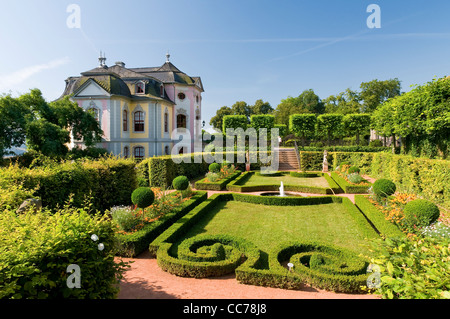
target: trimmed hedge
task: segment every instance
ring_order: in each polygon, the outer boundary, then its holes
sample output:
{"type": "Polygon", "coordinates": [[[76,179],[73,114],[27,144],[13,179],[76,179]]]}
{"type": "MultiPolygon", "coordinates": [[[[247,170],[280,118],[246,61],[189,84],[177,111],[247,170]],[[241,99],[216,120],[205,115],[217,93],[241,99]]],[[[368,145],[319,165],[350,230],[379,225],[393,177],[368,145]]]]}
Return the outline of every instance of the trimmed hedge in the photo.
{"type": "Polygon", "coordinates": [[[119,250],[118,255],[125,257],[135,257],[147,249],[150,243],[168,228],[175,222],[201,203],[207,199],[207,192],[200,191],[196,191],[190,199],[186,201],[179,207],[170,213],[163,216],[159,219],[151,223],[146,225],[140,230],[134,233],[128,234],[116,234],[119,244],[119,250]]]}
{"type": "Polygon", "coordinates": [[[34,195],[42,200],[43,206],[53,209],[64,206],[70,198],[74,207],[83,207],[87,196],[91,196],[91,202],[95,210],[104,211],[114,206],[131,205],[131,194],[137,187],[137,179],[134,160],[108,158],[94,161],[85,161],[65,162],[44,167],[28,168],[20,168],[16,165],[0,169],[0,187],[9,189],[12,185],[22,185],[24,189],[31,190],[37,189],[34,195]]]}
{"type": "Polygon", "coordinates": [[[368,200],[367,196],[361,195],[355,195],[355,204],[369,221],[379,234],[385,237],[404,237],[405,235],[396,225],[385,219],[384,214],[379,210],[368,200]]]}
{"type": "Polygon", "coordinates": [[[207,177],[195,183],[195,188],[199,190],[211,190],[220,191],[226,189],[227,184],[239,177],[241,173],[242,172],[238,171],[233,174],[227,178],[221,179],[220,181],[216,182],[212,182],[206,181],[207,177]]]}
{"type": "Polygon", "coordinates": [[[339,292],[356,293],[362,292],[360,287],[365,285],[368,277],[366,270],[368,263],[351,252],[347,250],[317,243],[292,242],[280,244],[269,255],[269,269],[261,269],[263,262],[260,250],[253,244],[242,239],[227,235],[200,235],[184,240],[182,239],[195,223],[199,222],[211,209],[221,201],[233,200],[268,205],[305,205],[341,202],[348,208],[352,206],[351,214],[362,228],[363,232],[369,236],[373,235],[374,231],[356,207],[346,198],[329,196],[325,197],[293,198],[277,198],[265,197],[242,194],[227,193],[213,195],[179,220],[149,245],[150,252],[157,257],[159,266],[164,270],[175,275],[201,278],[226,274],[234,272],[239,283],[288,289],[299,289],[306,283],[318,288],[339,292]],[[319,253],[324,259],[324,264],[317,269],[312,269],[299,263],[299,254],[303,254],[308,261],[311,253],[319,253]],[[289,272],[282,264],[287,261],[294,262],[295,266],[294,272],[289,272]],[[174,244],[180,242],[177,249],[172,249],[174,244]]]}
{"type": "Polygon", "coordinates": [[[356,185],[350,183],[345,180],[345,179],[335,172],[331,172],[331,176],[344,192],[348,194],[366,194],[368,193],[368,189],[371,187],[371,183],[370,183],[366,181],[369,185],[368,186],[356,185]]]}

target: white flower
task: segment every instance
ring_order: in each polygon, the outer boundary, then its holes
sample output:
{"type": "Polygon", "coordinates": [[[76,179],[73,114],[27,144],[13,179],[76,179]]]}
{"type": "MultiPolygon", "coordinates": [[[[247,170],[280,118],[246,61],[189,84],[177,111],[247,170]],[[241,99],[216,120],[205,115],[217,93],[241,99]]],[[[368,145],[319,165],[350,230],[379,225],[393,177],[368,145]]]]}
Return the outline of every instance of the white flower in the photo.
{"type": "Polygon", "coordinates": [[[94,233],[91,237],[91,240],[95,241],[94,242],[98,240],[99,239],[97,235],[95,234],[94,233]]]}
{"type": "Polygon", "coordinates": [[[100,243],[98,246],[98,250],[101,251],[105,250],[103,249],[105,248],[103,243],[100,243]]]}

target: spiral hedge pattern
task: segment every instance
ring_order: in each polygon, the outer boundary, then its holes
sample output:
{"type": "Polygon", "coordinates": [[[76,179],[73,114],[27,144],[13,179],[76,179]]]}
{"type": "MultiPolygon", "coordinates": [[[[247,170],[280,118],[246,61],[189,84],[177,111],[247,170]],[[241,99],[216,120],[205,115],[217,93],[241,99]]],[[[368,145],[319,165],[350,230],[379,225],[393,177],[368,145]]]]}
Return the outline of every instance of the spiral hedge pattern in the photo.
{"type": "Polygon", "coordinates": [[[368,276],[367,273],[368,262],[354,253],[345,249],[313,242],[287,242],[276,247],[269,257],[269,266],[272,271],[281,272],[286,269],[284,265],[288,262],[294,265],[293,269],[289,271],[287,276],[288,280],[287,284],[293,287],[299,287],[305,283],[318,288],[340,292],[360,292],[362,286],[366,286],[368,276]]]}
{"type": "Polygon", "coordinates": [[[178,246],[177,257],[171,251],[172,243],[163,243],[159,248],[157,254],[158,265],[165,271],[178,276],[200,278],[221,276],[234,272],[238,267],[242,266],[255,265],[260,258],[260,252],[258,248],[251,243],[240,238],[224,235],[200,235],[188,239],[184,241],[178,246]]]}
{"type": "Polygon", "coordinates": [[[158,250],[157,257],[159,266],[165,271],[178,276],[200,278],[221,276],[235,272],[237,280],[242,283],[255,285],[289,289],[301,289],[306,284],[321,289],[339,292],[356,293],[361,291],[361,287],[365,285],[368,277],[367,270],[368,262],[361,258],[351,251],[318,243],[290,242],[279,245],[269,255],[269,269],[261,269],[261,251],[252,243],[243,239],[225,235],[200,235],[185,240],[179,244],[176,254],[172,251],[174,247],[172,243],[163,243],[158,250]],[[289,272],[287,265],[288,261],[294,265],[293,269],[289,272]]]}

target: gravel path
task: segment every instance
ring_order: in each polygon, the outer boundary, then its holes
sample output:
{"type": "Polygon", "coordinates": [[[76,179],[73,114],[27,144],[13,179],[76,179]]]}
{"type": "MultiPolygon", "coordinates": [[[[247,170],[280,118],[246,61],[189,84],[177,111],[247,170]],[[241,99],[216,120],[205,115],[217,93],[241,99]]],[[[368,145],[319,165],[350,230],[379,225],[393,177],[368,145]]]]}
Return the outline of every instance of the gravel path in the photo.
{"type": "Polygon", "coordinates": [[[118,297],[120,299],[375,299],[378,297],[371,295],[362,295],[340,294],[329,292],[308,287],[303,290],[288,290],[247,285],[239,284],[234,275],[223,276],[225,277],[203,279],[187,278],[178,277],[162,271],[157,264],[156,259],[151,258],[149,253],[144,253],[136,258],[131,259],[123,258],[124,261],[134,261],[131,265],[131,269],[125,273],[125,277],[120,286],[121,290],[118,297]]]}

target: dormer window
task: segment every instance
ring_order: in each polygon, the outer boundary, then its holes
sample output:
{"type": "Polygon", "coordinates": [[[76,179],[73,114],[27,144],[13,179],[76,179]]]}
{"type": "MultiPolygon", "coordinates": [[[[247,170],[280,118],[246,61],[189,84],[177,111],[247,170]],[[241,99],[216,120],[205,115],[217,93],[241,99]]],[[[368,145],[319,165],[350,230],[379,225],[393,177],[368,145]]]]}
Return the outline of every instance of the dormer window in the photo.
{"type": "Polygon", "coordinates": [[[163,97],[164,97],[164,87],[162,84],[160,87],[160,96],[163,97]]]}
{"type": "Polygon", "coordinates": [[[144,94],[145,92],[145,84],[142,82],[138,82],[136,85],[136,94],[144,94]]]}

